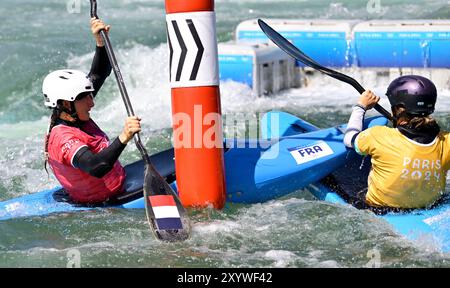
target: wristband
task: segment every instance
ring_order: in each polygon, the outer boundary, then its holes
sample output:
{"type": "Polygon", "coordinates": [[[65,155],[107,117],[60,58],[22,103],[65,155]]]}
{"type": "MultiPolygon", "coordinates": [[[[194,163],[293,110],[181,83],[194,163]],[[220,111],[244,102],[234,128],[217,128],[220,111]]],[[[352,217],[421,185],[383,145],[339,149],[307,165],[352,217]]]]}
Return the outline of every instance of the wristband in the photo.
{"type": "Polygon", "coordinates": [[[363,106],[359,104],[357,104],[353,107],[358,107],[364,110],[365,111],[367,111],[366,107],[363,106]]]}

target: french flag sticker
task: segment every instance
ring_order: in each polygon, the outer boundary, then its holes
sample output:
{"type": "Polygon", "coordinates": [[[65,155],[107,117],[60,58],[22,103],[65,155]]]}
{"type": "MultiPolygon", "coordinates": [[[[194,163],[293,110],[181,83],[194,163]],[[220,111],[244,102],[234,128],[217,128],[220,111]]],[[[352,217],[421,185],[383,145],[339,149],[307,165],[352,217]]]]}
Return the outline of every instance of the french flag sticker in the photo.
{"type": "Polygon", "coordinates": [[[182,229],[182,224],[178,210],[175,201],[171,195],[158,195],[154,196],[149,196],[149,200],[151,204],[155,217],[157,226],[159,230],[182,229]]]}

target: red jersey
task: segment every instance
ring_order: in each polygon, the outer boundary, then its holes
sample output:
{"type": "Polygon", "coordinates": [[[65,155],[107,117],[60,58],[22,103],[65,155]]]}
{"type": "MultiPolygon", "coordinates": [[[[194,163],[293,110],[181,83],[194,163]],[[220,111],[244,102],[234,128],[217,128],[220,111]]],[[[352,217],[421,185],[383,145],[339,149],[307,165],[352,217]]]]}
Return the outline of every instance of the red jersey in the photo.
{"type": "Polygon", "coordinates": [[[88,147],[92,153],[98,153],[109,146],[109,140],[106,134],[97,126],[93,120],[89,120],[80,128],[63,125],[58,125],[52,128],[49,139],[48,146],[49,164],[58,180],[74,201],[82,203],[93,203],[102,202],[108,199],[108,198],[121,192],[125,178],[125,170],[117,160],[112,169],[106,175],[101,178],[97,178],[73,166],[73,159],[77,152],[83,147],[88,147]]]}

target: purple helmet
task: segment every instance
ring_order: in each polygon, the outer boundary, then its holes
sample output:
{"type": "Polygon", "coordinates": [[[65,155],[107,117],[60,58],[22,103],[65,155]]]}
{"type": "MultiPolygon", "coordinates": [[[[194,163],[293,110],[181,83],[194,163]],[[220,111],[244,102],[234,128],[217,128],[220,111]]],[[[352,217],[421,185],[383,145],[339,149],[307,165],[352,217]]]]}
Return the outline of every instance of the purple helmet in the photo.
{"type": "Polygon", "coordinates": [[[434,112],[437,95],[437,90],[432,81],[424,77],[416,75],[408,75],[399,77],[393,81],[392,81],[387,90],[386,94],[392,107],[393,106],[400,104],[404,105],[406,112],[413,115],[428,116],[434,112]]]}

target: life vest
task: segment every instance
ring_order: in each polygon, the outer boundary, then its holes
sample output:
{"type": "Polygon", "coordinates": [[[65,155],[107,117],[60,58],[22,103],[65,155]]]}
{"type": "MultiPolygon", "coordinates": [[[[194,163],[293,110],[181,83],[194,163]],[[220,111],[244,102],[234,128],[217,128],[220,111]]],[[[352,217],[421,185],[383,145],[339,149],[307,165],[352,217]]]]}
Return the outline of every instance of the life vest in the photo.
{"type": "Polygon", "coordinates": [[[376,126],[363,131],[355,138],[355,150],[362,155],[371,155],[372,167],[368,181],[368,192],[366,196],[366,202],[373,206],[385,206],[399,208],[423,208],[432,204],[444,194],[445,190],[447,172],[450,168],[450,136],[448,132],[440,132],[433,142],[429,144],[421,144],[406,137],[397,129],[381,126],[376,126]]]}
{"type": "Polygon", "coordinates": [[[101,178],[97,178],[73,166],[73,159],[77,152],[83,147],[88,147],[92,153],[98,153],[109,146],[109,140],[106,134],[97,126],[93,120],[89,120],[83,124],[81,128],[64,125],[58,125],[52,128],[49,138],[48,147],[48,162],[55,176],[74,201],[81,203],[95,203],[102,202],[122,191],[123,185],[125,178],[125,171],[119,161],[116,161],[112,169],[105,175],[101,178]]]}

